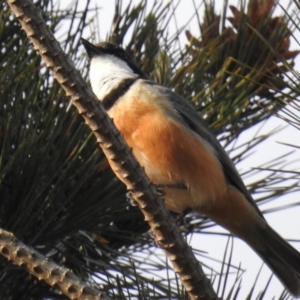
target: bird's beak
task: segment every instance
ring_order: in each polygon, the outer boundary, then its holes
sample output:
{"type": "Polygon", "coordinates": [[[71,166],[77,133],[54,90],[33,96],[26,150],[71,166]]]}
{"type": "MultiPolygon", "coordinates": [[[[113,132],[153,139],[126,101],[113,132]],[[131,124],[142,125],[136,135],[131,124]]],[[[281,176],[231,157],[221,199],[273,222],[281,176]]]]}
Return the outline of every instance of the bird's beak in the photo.
{"type": "Polygon", "coordinates": [[[99,48],[97,48],[97,47],[86,40],[82,38],[81,37],[81,42],[85,48],[86,51],[89,58],[91,59],[94,55],[98,55],[103,54],[99,48]]]}

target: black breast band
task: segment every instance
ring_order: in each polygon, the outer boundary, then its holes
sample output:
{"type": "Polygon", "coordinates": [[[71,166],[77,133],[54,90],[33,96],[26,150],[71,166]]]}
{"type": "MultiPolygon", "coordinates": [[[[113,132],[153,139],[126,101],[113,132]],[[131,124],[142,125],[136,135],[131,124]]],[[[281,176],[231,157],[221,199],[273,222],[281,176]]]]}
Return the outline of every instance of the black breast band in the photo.
{"type": "Polygon", "coordinates": [[[117,101],[120,97],[124,95],[135,82],[136,81],[140,78],[137,77],[135,78],[128,78],[124,80],[114,89],[108,94],[106,95],[102,101],[103,107],[104,105],[105,110],[109,110],[117,101]]]}

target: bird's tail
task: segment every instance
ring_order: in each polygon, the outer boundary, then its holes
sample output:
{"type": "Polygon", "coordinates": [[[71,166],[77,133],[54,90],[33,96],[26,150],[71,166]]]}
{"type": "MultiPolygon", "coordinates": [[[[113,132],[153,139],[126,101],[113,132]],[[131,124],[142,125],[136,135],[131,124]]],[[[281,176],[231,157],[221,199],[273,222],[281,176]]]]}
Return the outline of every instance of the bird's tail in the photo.
{"type": "Polygon", "coordinates": [[[290,245],[278,234],[266,223],[264,221],[264,226],[258,226],[260,227],[256,232],[255,237],[250,238],[249,240],[245,240],[256,252],[270,268],[290,293],[297,298],[300,297],[300,253],[298,252],[290,245]]]}

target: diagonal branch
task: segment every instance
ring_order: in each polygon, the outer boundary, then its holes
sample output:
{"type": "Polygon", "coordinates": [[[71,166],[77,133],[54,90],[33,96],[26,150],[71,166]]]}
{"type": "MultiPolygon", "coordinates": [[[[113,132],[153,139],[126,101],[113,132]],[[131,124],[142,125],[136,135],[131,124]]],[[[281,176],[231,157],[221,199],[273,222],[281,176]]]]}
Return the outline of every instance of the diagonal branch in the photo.
{"type": "Polygon", "coordinates": [[[206,277],[191,249],[187,244],[177,227],[173,219],[168,212],[159,198],[156,190],[134,158],[132,153],[126,145],[124,140],[113,124],[112,120],[108,117],[99,101],[95,101],[92,91],[75,68],[49,30],[40,14],[30,0],[6,0],[12,10],[21,23],[22,27],[44,60],[46,64],[53,72],[54,77],[61,85],[89,126],[106,156],[114,162],[113,171],[121,178],[136,201],[155,235],[157,244],[164,249],[166,254],[173,264],[174,271],[178,273],[185,288],[189,294],[191,299],[215,299],[218,297],[213,290],[210,282],[206,277]]]}
{"type": "Polygon", "coordinates": [[[82,300],[86,299],[93,300],[110,300],[112,299],[102,294],[97,290],[88,286],[85,282],[83,282],[73,273],[68,269],[60,266],[50,261],[44,256],[20,242],[16,238],[13,234],[2,229],[0,229],[0,253],[9,260],[20,266],[25,267],[29,273],[41,280],[45,281],[51,286],[57,285],[63,293],[71,299],[75,299],[82,300]]]}

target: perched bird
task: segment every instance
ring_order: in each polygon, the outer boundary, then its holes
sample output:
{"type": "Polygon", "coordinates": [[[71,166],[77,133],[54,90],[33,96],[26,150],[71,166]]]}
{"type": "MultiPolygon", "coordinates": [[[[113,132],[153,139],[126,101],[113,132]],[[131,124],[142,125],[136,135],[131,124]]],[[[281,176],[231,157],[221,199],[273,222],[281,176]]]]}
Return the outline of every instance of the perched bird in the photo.
{"type": "Polygon", "coordinates": [[[90,61],[89,72],[90,80],[93,91],[98,99],[103,103],[104,107],[125,139],[128,145],[151,181],[164,193],[163,199],[166,206],[172,211],[182,213],[188,209],[195,211],[208,217],[244,241],[262,258],[292,295],[300,297],[300,254],[281,237],[268,225],[242,180],[230,158],[190,103],[169,89],[154,82],[139,68],[131,57],[121,47],[109,42],[103,42],[95,46],[82,38],[82,43],[86,50],[90,61]]]}

